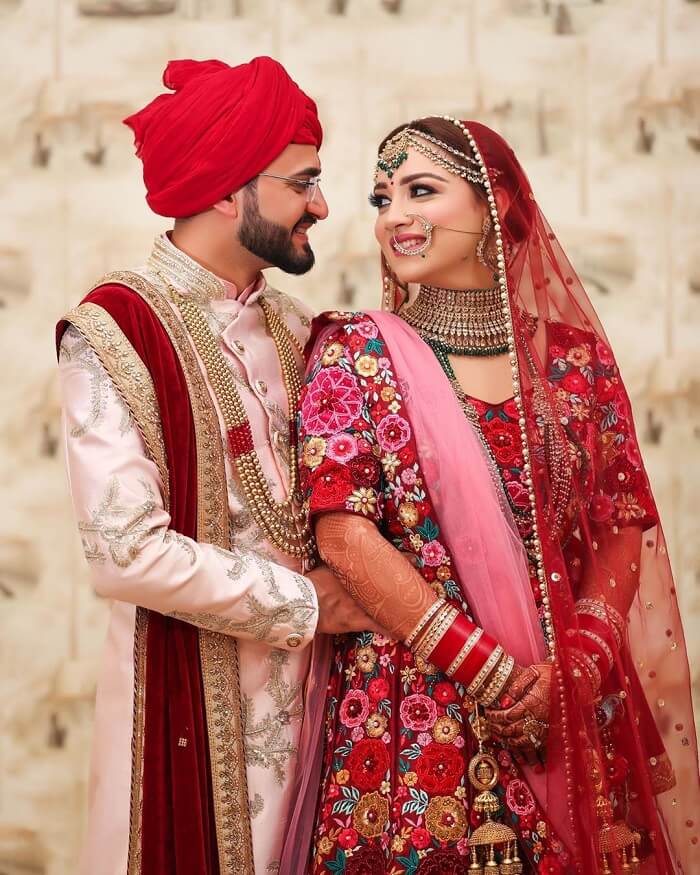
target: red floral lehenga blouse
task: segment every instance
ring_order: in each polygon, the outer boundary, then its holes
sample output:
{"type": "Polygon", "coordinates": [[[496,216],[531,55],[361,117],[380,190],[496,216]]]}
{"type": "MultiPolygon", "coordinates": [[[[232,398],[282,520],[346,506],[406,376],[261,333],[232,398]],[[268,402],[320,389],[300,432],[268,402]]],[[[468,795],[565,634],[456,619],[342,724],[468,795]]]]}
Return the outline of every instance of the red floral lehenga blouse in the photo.
{"type": "MultiPolygon", "coordinates": [[[[471,806],[474,793],[467,778],[467,763],[477,747],[462,703],[465,690],[399,642],[369,632],[337,638],[327,697],[324,759],[309,872],[354,875],[439,875],[468,872],[468,833],[482,818],[471,806]]],[[[371,518],[396,548],[408,556],[437,593],[466,610],[424,481],[402,396],[385,344],[371,316],[359,313],[320,317],[316,329],[336,323],[310,367],[301,402],[302,482],[311,516],[330,511],[345,511],[371,518]]],[[[577,482],[576,496],[595,496],[590,516],[607,526],[654,525],[653,505],[642,476],[637,442],[628,427],[630,410],[620,408],[616,365],[608,349],[591,334],[559,323],[547,323],[547,376],[557,398],[569,442],[570,464],[577,482]],[[605,470],[592,470],[592,442],[602,448],[605,470]]],[[[515,830],[526,871],[555,875],[569,871],[570,858],[508,749],[498,747],[500,818],[515,830]]],[[[517,409],[512,399],[495,404],[472,399],[526,548],[529,520],[517,409]]],[[[574,500],[561,508],[561,538],[571,581],[580,579],[574,500]]],[[[544,442],[531,448],[535,467],[547,464],[544,442]]],[[[538,607],[541,596],[533,566],[530,577],[538,607]]],[[[621,761],[619,779],[626,778],[621,761]]]]}

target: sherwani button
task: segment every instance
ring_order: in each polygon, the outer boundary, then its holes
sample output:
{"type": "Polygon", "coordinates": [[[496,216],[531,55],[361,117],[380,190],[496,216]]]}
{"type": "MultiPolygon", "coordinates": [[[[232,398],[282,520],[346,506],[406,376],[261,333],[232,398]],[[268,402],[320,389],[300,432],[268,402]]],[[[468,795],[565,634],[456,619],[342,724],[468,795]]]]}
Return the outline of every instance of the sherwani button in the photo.
{"type": "Polygon", "coordinates": [[[233,343],[234,347],[238,353],[243,354],[245,351],[245,347],[240,341],[236,340],[233,343]]]}
{"type": "Polygon", "coordinates": [[[296,648],[301,644],[302,640],[302,636],[296,633],[293,633],[287,637],[286,642],[288,647],[292,648],[296,648]]]}
{"type": "Polygon", "coordinates": [[[266,382],[262,380],[257,380],[255,383],[256,388],[260,394],[265,395],[268,389],[266,382]]]}

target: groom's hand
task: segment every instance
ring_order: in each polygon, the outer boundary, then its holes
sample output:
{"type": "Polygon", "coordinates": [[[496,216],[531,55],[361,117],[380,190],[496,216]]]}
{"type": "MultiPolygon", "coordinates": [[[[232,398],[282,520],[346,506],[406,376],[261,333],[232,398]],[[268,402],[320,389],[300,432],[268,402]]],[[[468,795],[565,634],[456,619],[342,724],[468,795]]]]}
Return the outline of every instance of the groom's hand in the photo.
{"type": "Polygon", "coordinates": [[[365,612],[350,596],[341,582],[326,565],[320,565],[307,574],[316,591],[319,605],[319,619],[317,627],[317,634],[342,634],[356,632],[371,631],[386,634],[382,628],[372,619],[365,612]]]}

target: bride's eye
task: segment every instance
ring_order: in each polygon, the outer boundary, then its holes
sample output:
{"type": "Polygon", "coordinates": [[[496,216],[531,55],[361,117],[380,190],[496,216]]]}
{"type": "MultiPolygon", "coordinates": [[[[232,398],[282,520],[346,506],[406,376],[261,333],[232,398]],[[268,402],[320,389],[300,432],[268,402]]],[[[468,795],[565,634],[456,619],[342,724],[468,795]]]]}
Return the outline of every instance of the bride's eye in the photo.
{"type": "Polygon", "coordinates": [[[381,208],[386,206],[390,203],[390,199],[383,195],[372,193],[368,196],[368,200],[371,206],[377,208],[381,208]]]}
{"type": "Polygon", "coordinates": [[[421,184],[415,184],[410,186],[411,195],[414,197],[421,197],[432,194],[436,194],[435,189],[427,185],[421,184]]]}

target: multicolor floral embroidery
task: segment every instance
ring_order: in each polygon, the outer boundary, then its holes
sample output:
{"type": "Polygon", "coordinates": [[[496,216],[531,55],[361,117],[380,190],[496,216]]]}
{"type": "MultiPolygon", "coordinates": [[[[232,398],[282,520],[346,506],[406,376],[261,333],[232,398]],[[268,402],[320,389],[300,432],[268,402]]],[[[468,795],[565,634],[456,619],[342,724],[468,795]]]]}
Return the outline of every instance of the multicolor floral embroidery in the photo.
{"type": "MultiPolygon", "coordinates": [[[[370,632],[338,638],[327,698],[327,718],[321,800],[318,810],[311,870],[315,873],[423,875],[462,871],[468,857],[468,829],[479,824],[469,805],[472,792],[464,772],[475,745],[462,704],[464,690],[399,643],[370,632]]],[[[301,399],[302,484],[311,514],[341,509],[373,518],[396,547],[407,555],[436,592],[466,610],[422,475],[400,385],[377,326],[362,314],[346,315],[334,323],[311,368],[301,399]]],[[[504,812],[519,833],[525,854],[536,865],[547,856],[566,867],[567,859],[560,842],[555,849],[547,823],[518,768],[506,751],[501,751],[502,781],[498,788],[504,812]],[[532,798],[533,810],[518,814],[532,798]],[[517,781],[513,789],[508,797],[508,783],[517,781]]],[[[507,402],[489,417],[486,404],[479,409],[488,439],[505,476],[512,503],[526,502],[515,405],[507,402]]]]}

